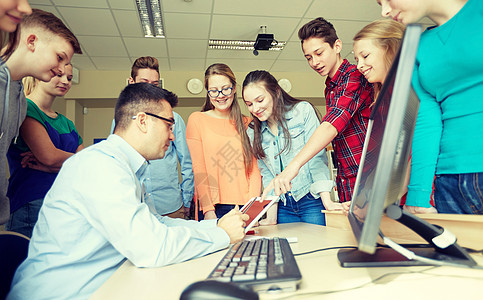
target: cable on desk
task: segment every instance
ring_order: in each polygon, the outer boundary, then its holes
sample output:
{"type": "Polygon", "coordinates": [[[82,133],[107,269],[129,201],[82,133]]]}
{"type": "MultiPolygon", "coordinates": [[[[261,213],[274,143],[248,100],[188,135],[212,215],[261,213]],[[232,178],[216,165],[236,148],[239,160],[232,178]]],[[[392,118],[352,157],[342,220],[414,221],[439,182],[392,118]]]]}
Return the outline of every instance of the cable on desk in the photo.
{"type": "Polygon", "coordinates": [[[379,234],[382,238],[385,244],[387,245],[395,251],[410,260],[420,261],[427,264],[438,266],[446,266],[464,268],[474,269],[478,269],[482,270],[483,266],[478,265],[474,265],[470,266],[465,264],[460,263],[456,263],[440,260],[433,259],[418,255],[412,251],[393,241],[389,238],[385,236],[380,232],[379,234]]]}
{"type": "Polygon", "coordinates": [[[464,249],[469,253],[478,254],[483,254],[483,249],[481,249],[479,250],[466,247],[461,247],[464,249]]]}
{"type": "Polygon", "coordinates": [[[298,297],[304,297],[329,294],[338,293],[359,289],[365,287],[368,285],[376,283],[381,280],[387,277],[392,276],[397,276],[407,274],[423,274],[432,276],[436,276],[456,278],[483,280],[483,279],[473,277],[469,276],[453,275],[442,274],[426,273],[427,272],[441,267],[439,266],[432,266],[420,271],[393,272],[384,274],[370,281],[354,287],[345,289],[337,290],[333,290],[314,292],[302,293],[294,294],[274,299],[281,300],[288,299],[292,299],[298,297]]]}
{"type": "Polygon", "coordinates": [[[306,252],[303,252],[299,253],[293,255],[295,256],[300,256],[314,253],[324,251],[330,250],[343,249],[357,249],[357,247],[353,246],[340,246],[336,247],[322,248],[306,252]]]}
{"type": "MultiPolygon", "coordinates": [[[[315,292],[302,293],[294,294],[286,296],[280,298],[276,298],[277,300],[292,299],[296,297],[302,297],[320,295],[330,294],[344,292],[359,289],[371,284],[375,283],[387,277],[395,275],[413,274],[414,273],[420,274],[430,270],[438,268],[438,266],[432,266],[428,268],[420,271],[393,272],[384,274],[372,280],[357,286],[350,288],[338,290],[331,290],[315,292]]],[[[435,275],[433,274],[427,274],[430,275],[435,275]]],[[[448,275],[443,275],[446,276],[448,275]]]]}

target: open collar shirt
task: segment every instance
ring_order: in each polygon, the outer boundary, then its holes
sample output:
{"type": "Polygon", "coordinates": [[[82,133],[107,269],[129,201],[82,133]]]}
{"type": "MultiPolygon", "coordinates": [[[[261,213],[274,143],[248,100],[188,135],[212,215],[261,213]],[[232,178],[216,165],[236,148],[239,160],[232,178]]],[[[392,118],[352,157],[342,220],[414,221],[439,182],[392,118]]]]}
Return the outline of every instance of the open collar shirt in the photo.
{"type": "Polygon", "coordinates": [[[144,175],[148,162],[122,138],[111,134],[107,140],[87,148],[68,159],[64,164],[51,189],[46,196],[30,241],[28,257],[19,267],[14,277],[11,290],[8,299],[86,299],[104,283],[127,258],[137,267],[157,267],[180,262],[216,251],[229,246],[229,238],[225,231],[216,226],[216,220],[197,222],[158,216],[143,187],[144,175]]]}

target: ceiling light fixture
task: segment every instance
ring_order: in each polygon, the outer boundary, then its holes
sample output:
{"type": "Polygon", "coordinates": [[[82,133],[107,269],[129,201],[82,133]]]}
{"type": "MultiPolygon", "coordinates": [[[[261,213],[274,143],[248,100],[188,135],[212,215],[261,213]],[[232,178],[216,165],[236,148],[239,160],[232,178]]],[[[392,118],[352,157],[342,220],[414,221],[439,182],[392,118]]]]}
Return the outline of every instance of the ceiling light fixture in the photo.
{"type": "Polygon", "coordinates": [[[209,49],[226,50],[248,50],[253,51],[260,50],[279,51],[283,50],[284,46],[286,45],[286,41],[277,41],[273,39],[273,34],[265,34],[266,26],[261,26],[260,28],[262,32],[257,37],[257,41],[239,40],[209,40],[209,49]]]}
{"type": "Polygon", "coordinates": [[[165,38],[162,19],[160,0],[136,0],[137,7],[139,16],[144,34],[145,37],[165,38]]]}

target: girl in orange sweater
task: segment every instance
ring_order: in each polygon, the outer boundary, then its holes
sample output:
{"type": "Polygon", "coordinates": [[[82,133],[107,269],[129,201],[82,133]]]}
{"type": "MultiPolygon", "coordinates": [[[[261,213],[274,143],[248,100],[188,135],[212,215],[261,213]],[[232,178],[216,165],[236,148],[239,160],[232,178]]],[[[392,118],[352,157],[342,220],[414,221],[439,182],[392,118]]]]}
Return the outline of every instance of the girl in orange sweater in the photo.
{"type": "Polygon", "coordinates": [[[237,205],[244,205],[250,198],[260,195],[261,189],[261,177],[256,160],[250,150],[249,140],[246,133],[246,129],[250,119],[242,114],[236,96],[236,79],[231,69],[226,64],[213,64],[205,71],[205,87],[208,92],[201,112],[196,112],[190,115],[186,130],[187,143],[191,155],[195,182],[195,194],[199,204],[199,208],[203,213],[205,219],[213,219],[221,217],[237,205]]]}

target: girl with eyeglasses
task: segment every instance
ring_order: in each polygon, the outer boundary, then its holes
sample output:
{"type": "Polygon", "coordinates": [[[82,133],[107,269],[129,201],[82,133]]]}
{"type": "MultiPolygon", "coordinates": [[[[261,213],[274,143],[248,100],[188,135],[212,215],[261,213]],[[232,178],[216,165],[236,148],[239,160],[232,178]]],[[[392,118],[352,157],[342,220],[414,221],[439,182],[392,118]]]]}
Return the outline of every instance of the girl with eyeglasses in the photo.
{"type": "Polygon", "coordinates": [[[191,155],[195,182],[195,193],[201,214],[197,214],[199,218],[210,219],[220,218],[231,210],[237,205],[242,206],[251,198],[260,195],[261,189],[261,176],[256,162],[251,151],[246,129],[251,119],[242,115],[236,96],[236,81],[235,76],[230,68],[224,64],[217,63],[210,66],[205,73],[205,87],[207,91],[206,99],[201,111],[190,115],[186,130],[186,137],[189,150],[191,155]]]}
{"type": "MultiPolygon", "coordinates": [[[[250,72],[246,77],[243,83],[243,98],[248,109],[254,118],[247,131],[251,142],[252,148],[262,175],[263,182],[265,186],[287,166],[303,147],[321,122],[314,108],[310,103],[293,98],[281,88],[277,81],[269,72],[259,70],[250,72]]],[[[266,220],[259,222],[263,225],[281,223],[304,222],[320,225],[325,225],[325,217],[321,210],[342,210],[341,204],[333,202],[330,198],[330,192],[334,186],[334,182],[330,178],[330,173],[328,167],[328,159],[324,148],[303,166],[296,177],[292,181],[292,189],[286,193],[282,195],[278,207],[272,206],[268,212],[266,220]]]]}

